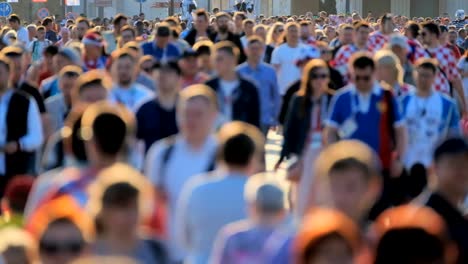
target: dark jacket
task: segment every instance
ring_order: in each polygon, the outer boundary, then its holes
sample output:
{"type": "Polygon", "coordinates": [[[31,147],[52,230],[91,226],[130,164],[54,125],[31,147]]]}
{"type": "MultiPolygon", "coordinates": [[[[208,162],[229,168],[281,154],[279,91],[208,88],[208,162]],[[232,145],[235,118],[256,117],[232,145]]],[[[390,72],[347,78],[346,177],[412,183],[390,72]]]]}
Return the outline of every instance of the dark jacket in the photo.
{"type": "MultiPolygon", "coordinates": [[[[240,39],[239,35],[233,34],[235,33],[228,32],[228,37],[224,40],[230,41],[236,45],[239,49],[240,53],[239,60],[239,64],[243,63],[246,59],[246,56],[244,52],[243,46],[240,39]]],[[[220,40],[217,40],[217,32],[215,32],[209,35],[212,42],[215,43],[220,42],[220,40]]]]}
{"type": "MultiPolygon", "coordinates": [[[[253,125],[260,128],[260,101],[257,88],[254,84],[247,80],[239,77],[240,82],[239,86],[235,89],[233,99],[232,119],[238,121],[242,121],[253,125]]],[[[206,84],[214,90],[217,94],[219,98],[221,88],[220,85],[220,78],[216,76],[216,78],[209,80],[206,84]]]]}
{"type": "MultiPolygon", "coordinates": [[[[197,41],[196,37],[197,35],[197,31],[194,27],[193,30],[192,28],[184,39],[190,46],[193,46],[197,41]]],[[[213,34],[213,33],[209,28],[207,31],[207,35],[209,36],[213,34]]]]}
{"type": "MultiPolygon", "coordinates": [[[[309,133],[311,120],[311,110],[313,106],[313,102],[308,98],[295,94],[291,99],[285,121],[284,128],[284,137],[282,149],[281,154],[281,159],[288,157],[292,154],[297,154],[295,155],[301,156],[309,133]],[[308,105],[303,113],[301,109],[304,103],[304,100],[309,100],[308,105]]],[[[327,98],[327,103],[331,102],[331,99],[333,92],[329,91],[327,98]]],[[[323,122],[326,120],[322,120],[322,124],[323,122]]]]}
{"type": "Polygon", "coordinates": [[[265,62],[270,64],[271,62],[272,54],[275,48],[275,47],[271,45],[267,45],[266,47],[264,61],[265,62]]]}

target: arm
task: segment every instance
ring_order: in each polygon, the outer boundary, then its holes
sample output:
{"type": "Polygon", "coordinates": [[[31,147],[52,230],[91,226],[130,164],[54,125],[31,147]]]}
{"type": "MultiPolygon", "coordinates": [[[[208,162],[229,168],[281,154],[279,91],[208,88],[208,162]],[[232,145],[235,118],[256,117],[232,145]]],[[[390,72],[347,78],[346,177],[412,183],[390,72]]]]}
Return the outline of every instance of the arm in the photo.
{"type": "Polygon", "coordinates": [[[338,135],[338,129],[334,127],[330,126],[326,126],[324,131],[325,141],[325,145],[329,145],[334,143],[338,141],[339,140],[338,135]]]}
{"type": "Polygon", "coordinates": [[[278,122],[277,118],[280,112],[281,104],[281,98],[279,92],[279,86],[278,84],[276,72],[273,72],[273,80],[272,78],[273,86],[270,88],[272,89],[271,94],[273,102],[273,107],[274,111],[273,115],[275,120],[274,121],[275,124],[279,123],[278,122]]]}
{"type": "Polygon", "coordinates": [[[396,151],[399,157],[403,157],[405,153],[408,139],[406,127],[404,125],[400,125],[395,127],[396,145],[396,151]]]}
{"type": "Polygon", "coordinates": [[[457,78],[452,80],[453,88],[457,93],[460,98],[461,105],[462,111],[463,113],[467,113],[467,107],[465,99],[465,96],[463,88],[463,84],[461,78],[457,78]]]}
{"type": "Polygon", "coordinates": [[[18,140],[19,145],[21,150],[28,151],[32,152],[36,150],[40,147],[43,142],[43,134],[42,125],[40,114],[36,102],[32,99],[30,99],[28,114],[27,127],[27,134],[18,140]]]}
{"type": "Polygon", "coordinates": [[[344,119],[342,116],[341,112],[339,109],[343,102],[339,103],[338,102],[340,97],[336,95],[332,97],[332,100],[329,107],[329,116],[325,123],[326,123],[326,126],[323,133],[324,137],[324,144],[327,145],[333,144],[339,140],[338,134],[338,130],[344,119]]]}

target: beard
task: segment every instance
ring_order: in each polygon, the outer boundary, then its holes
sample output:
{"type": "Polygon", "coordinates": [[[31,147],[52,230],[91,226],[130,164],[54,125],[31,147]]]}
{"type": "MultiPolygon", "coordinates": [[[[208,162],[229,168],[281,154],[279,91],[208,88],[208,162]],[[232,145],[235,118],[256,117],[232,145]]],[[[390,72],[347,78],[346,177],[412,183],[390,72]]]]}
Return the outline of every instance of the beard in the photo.
{"type": "Polygon", "coordinates": [[[219,33],[222,33],[223,34],[228,32],[228,26],[222,26],[218,27],[218,29],[219,33]]]}

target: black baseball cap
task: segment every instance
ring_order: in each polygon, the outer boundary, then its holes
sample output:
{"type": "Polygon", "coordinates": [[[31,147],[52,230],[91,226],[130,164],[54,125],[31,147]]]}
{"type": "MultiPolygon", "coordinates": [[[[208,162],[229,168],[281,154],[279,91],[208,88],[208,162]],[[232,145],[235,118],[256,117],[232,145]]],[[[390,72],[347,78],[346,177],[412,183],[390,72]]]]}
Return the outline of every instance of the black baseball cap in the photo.
{"type": "Polygon", "coordinates": [[[439,161],[443,156],[449,155],[468,154],[468,143],[465,138],[457,137],[452,137],[454,138],[449,138],[445,140],[437,146],[434,152],[434,156],[433,157],[435,162],[439,161]]]}

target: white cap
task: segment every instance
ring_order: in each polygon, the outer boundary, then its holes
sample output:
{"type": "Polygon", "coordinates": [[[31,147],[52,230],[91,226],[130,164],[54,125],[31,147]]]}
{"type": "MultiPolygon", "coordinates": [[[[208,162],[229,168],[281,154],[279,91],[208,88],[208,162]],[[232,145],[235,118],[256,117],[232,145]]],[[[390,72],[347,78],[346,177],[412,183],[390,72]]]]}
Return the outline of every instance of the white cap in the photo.
{"type": "Polygon", "coordinates": [[[400,34],[392,34],[389,41],[389,46],[391,47],[398,46],[406,49],[407,50],[411,49],[410,48],[408,44],[407,38],[404,36],[400,34]]]}

